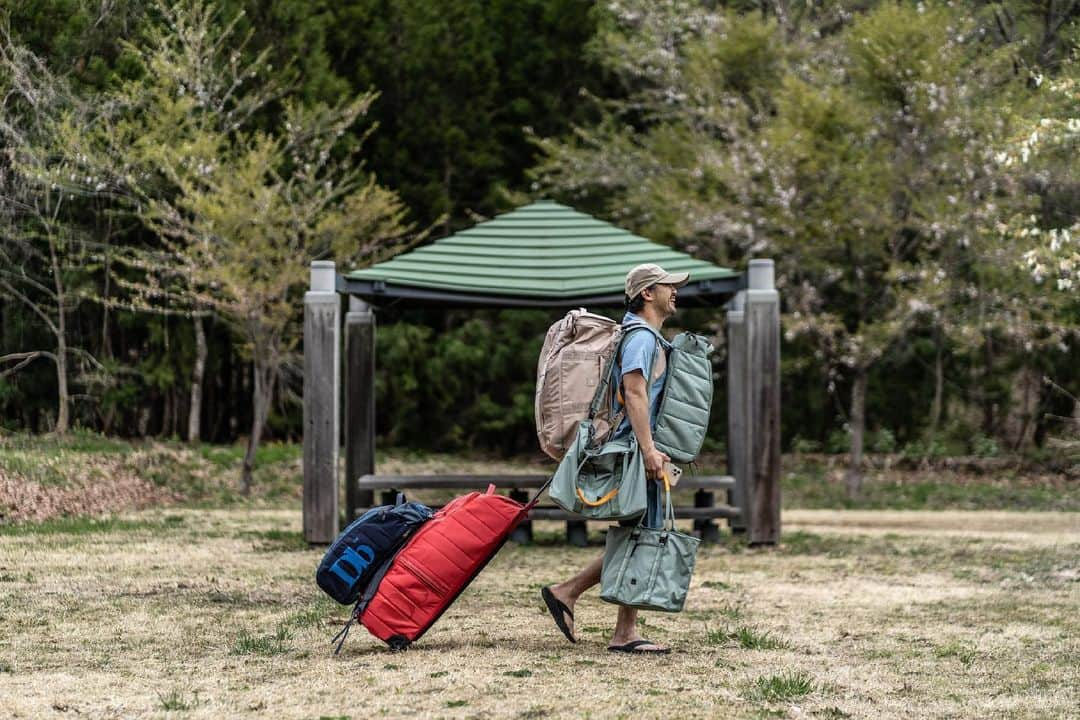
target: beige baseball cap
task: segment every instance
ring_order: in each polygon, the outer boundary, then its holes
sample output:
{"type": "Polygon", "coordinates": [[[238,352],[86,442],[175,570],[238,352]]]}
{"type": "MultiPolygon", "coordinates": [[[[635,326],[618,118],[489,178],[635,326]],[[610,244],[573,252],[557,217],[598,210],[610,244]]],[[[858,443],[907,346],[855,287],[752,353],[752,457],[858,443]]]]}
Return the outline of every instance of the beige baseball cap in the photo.
{"type": "Polygon", "coordinates": [[[634,267],[627,273],[625,283],[625,292],[628,297],[633,299],[645,289],[655,284],[666,284],[681,287],[687,284],[689,280],[689,273],[685,272],[679,273],[669,273],[656,264],[646,263],[634,267]]]}

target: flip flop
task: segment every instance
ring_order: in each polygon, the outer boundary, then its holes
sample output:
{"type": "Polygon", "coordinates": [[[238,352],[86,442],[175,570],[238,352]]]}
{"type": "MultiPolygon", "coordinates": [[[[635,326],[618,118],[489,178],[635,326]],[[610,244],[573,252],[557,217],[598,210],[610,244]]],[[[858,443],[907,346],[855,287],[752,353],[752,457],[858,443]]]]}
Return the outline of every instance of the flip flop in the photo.
{"type": "Polygon", "coordinates": [[[576,640],[571,633],[568,627],[564,616],[568,616],[572,621],[574,617],[573,613],[566,605],[553,595],[549,587],[542,587],[541,592],[542,598],[557,626],[570,643],[576,643],[576,640]]]}
{"type": "Polygon", "coordinates": [[[622,645],[612,646],[608,646],[607,651],[631,654],[650,655],[661,655],[671,653],[671,648],[643,649],[642,646],[649,645],[657,645],[649,640],[641,639],[622,645]]]}

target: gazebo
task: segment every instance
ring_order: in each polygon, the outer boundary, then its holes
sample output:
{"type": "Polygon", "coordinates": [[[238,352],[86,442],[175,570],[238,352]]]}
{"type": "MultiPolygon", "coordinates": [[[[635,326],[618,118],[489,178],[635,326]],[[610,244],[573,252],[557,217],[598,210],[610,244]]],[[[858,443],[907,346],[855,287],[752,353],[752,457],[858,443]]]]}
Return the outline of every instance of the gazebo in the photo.
{"type": "Polygon", "coordinates": [[[780,529],[779,346],[779,296],[774,287],[773,260],[751,260],[745,274],[704,262],[553,201],[538,201],[364,269],[338,273],[334,261],[313,261],[310,288],[304,298],[304,398],[303,513],[305,538],[312,543],[330,543],[339,532],[339,456],[343,421],[347,518],[358,508],[372,503],[371,493],[357,488],[358,478],[374,475],[375,446],[374,397],[376,315],[380,306],[456,308],[529,308],[622,307],[625,272],[638,263],[654,262],[671,271],[689,271],[692,281],[679,291],[680,306],[727,307],[728,470],[734,481],[730,502],[740,511],[732,526],[746,530],[749,543],[776,543],[780,529]],[[342,324],[342,296],[349,297],[342,324]]]}

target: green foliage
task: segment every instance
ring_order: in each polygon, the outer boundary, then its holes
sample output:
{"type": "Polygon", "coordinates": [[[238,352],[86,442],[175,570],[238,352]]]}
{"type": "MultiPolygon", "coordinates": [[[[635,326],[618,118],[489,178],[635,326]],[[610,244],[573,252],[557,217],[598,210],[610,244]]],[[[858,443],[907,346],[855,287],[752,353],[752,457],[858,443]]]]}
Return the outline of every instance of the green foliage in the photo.
{"type": "Polygon", "coordinates": [[[868,445],[871,452],[889,454],[895,452],[897,448],[897,441],[895,436],[892,431],[887,428],[882,428],[871,434],[868,445]]]}
{"type": "Polygon", "coordinates": [[[759,631],[749,626],[740,626],[731,635],[732,639],[736,640],[743,649],[764,650],[784,649],[790,646],[787,642],[774,634],[767,631],[759,631]]]}
{"type": "Polygon", "coordinates": [[[822,444],[815,440],[799,437],[801,436],[797,436],[791,440],[791,448],[794,453],[811,453],[820,452],[822,448],[822,444]]]}
{"type": "Polygon", "coordinates": [[[936,646],[934,651],[936,656],[940,658],[950,658],[955,657],[966,667],[970,667],[978,657],[978,652],[973,648],[964,643],[954,641],[936,646]]]}
{"type": "MultiPolygon", "coordinates": [[[[842,480],[835,472],[830,472],[825,462],[817,458],[797,458],[793,456],[786,463],[782,486],[785,507],[806,508],[837,508],[923,510],[959,509],[966,510],[991,510],[1005,507],[1013,509],[1069,511],[1080,507],[1080,488],[1067,483],[1055,482],[1052,476],[1035,483],[1026,474],[997,473],[982,477],[966,478],[961,482],[948,477],[927,476],[921,471],[915,471],[911,475],[868,477],[858,500],[852,500],[846,496],[842,480]]],[[[926,456],[920,454],[902,457],[915,461],[917,467],[926,456]]]]}
{"type": "Polygon", "coordinates": [[[930,438],[923,440],[914,440],[906,444],[901,451],[901,455],[906,458],[910,458],[914,459],[943,457],[948,453],[946,444],[943,441],[936,438],[930,438]]]}
{"type": "MultiPolygon", "coordinates": [[[[1075,396],[1078,355],[1076,146],[1077,24],[1073,7],[1020,0],[963,7],[948,3],[705,3],[683,0],[627,0],[597,5],[568,0],[304,3],[298,0],[144,3],[133,0],[46,0],[3,5],[0,24],[11,31],[6,57],[27,71],[18,81],[38,94],[36,104],[19,100],[11,64],[0,72],[5,148],[23,147],[12,167],[30,182],[0,196],[61,206],[56,218],[44,223],[4,210],[0,269],[25,268],[35,282],[50,280],[49,247],[59,250],[68,297],[54,304],[49,283],[29,293],[54,324],[62,306],[70,339],[70,424],[128,436],[183,435],[195,356],[191,318],[160,314],[212,310],[202,438],[231,443],[263,419],[275,439],[299,437],[298,319],[307,261],[318,256],[362,266],[401,246],[405,207],[420,226],[452,230],[543,191],[700,258],[738,267],[751,255],[776,257],[784,307],[783,384],[800,391],[783,409],[782,438],[799,452],[847,452],[854,378],[865,371],[869,450],[929,458],[944,452],[994,456],[1017,443],[1014,378],[1024,367],[1055,379],[1075,396]],[[201,26],[226,49],[216,55],[178,52],[201,26]],[[278,369],[254,378],[251,365],[268,357],[278,369]],[[10,250],[14,238],[34,240],[31,246],[10,250]],[[258,391],[280,402],[251,403],[258,391]]],[[[552,314],[534,322],[491,313],[411,314],[380,307],[377,413],[380,442],[503,452],[535,452],[531,415],[535,354],[552,314]]],[[[46,432],[59,423],[57,369],[43,356],[0,381],[0,428],[46,432]]],[[[0,298],[0,354],[56,347],[49,323],[7,294],[0,298]]],[[[1034,443],[1057,442],[1073,402],[1044,391],[1032,413],[1034,443]]],[[[724,447],[723,397],[718,393],[707,447],[724,447]]],[[[718,321],[705,312],[684,317],[692,330],[718,321]]]]}
{"type": "Polygon", "coordinates": [[[303,60],[305,90],[329,103],[334,89],[344,82],[356,92],[376,88],[381,92],[369,115],[381,127],[371,145],[371,163],[381,180],[398,190],[423,224],[446,218],[445,228],[458,227],[473,213],[488,215],[505,208],[504,189],[525,189],[524,172],[534,160],[536,150],[526,141],[526,126],[548,135],[567,131],[570,119],[584,117],[578,89],[598,90],[601,86],[599,70],[582,54],[594,26],[588,4],[565,0],[454,0],[447,2],[385,3],[374,0],[349,0],[324,9],[305,3],[276,3],[273,11],[258,10],[262,3],[247,2],[253,17],[276,27],[304,54],[309,46],[315,51],[303,60]],[[301,46],[293,27],[304,27],[309,41],[301,46]],[[282,6],[297,17],[285,26],[282,6]]]}
{"type": "Polygon", "coordinates": [[[0,23],[12,32],[15,39],[39,55],[50,59],[56,67],[71,68],[71,77],[87,90],[105,87],[125,74],[126,60],[120,40],[145,18],[146,4],[140,0],[116,0],[105,7],[93,0],[16,0],[0,9],[0,23]]]}
{"type": "MultiPolygon", "coordinates": [[[[771,19],[768,11],[714,10],[706,5],[625,1],[607,6],[595,48],[602,61],[630,87],[631,101],[604,104],[605,117],[568,138],[540,140],[546,159],[536,168],[536,179],[570,198],[587,198],[641,232],[718,262],[738,262],[751,253],[776,257],[785,301],[785,351],[797,353],[784,367],[785,378],[809,388],[794,407],[784,409],[784,423],[803,437],[827,437],[840,401],[848,418],[864,417],[893,435],[875,437],[884,452],[921,433],[935,393],[931,362],[941,362],[950,377],[939,382],[936,424],[948,399],[965,404],[973,397],[954,388],[977,383],[988,435],[1002,426],[990,407],[1009,404],[1008,381],[995,354],[1019,358],[1039,343],[1062,363],[1066,345],[1053,309],[1036,285],[1017,278],[1018,244],[1002,235],[1000,219],[1033,206],[1032,184],[1009,180],[991,154],[1010,137],[1012,119],[998,110],[1026,92],[1011,59],[1025,41],[1011,34],[1000,47],[990,40],[991,18],[973,17],[946,3],[862,3],[846,12],[817,9],[771,19]],[[908,340],[929,337],[930,348],[912,352],[908,340]],[[852,391],[867,376],[870,384],[865,396],[852,391]],[[816,384],[828,387],[824,401],[817,399],[816,384]],[[908,377],[895,383],[898,365],[908,377]]],[[[846,451],[840,438],[832,434],[827,450],[846,451]]]]}
{"type": "Polygon", "coordinates": [[[161,710],[168,711],[185,711],[197,708],[200,703],[198,691],[194,691],[190,696],[185,691],[178,689],[174,689],[163,695],[158,693],[159,706],[161,710]]]}
{"type": "Polygon", "coordinates": [[[285,624],[278,626],[274,633],[263,635],[255,635],[243,629],[237,636],[230,651],[231,655],[255,655],[272,656],[286,653],[292,648],[288,643],[293,634],[285,624]]]}
{"type": "Polygon", "coordinates": [[[541,311],[502,311],[493,313],[475,312],[451,318],[438,334],[431,327],[414,322],[423,318],[416,316],[380,327],[377,337],[377,425],[390,445],[408,444],[432,449],[491,448],[508,455],[535,449],[534,409],[533,404],[536,362],[547,326],[556,319],[552,313],[541,311]],[[426,432],[417,436],[415,428],[423,426],[426,432]]]}
{"type": "Polygon", "coordinates": [[[996,457],[1000,454],[1000,449],[997,441],[984,435],[978,434],[971,439],[971,451],[975,456],[987,458],[996,457]]]}
{"type": "Polygon", "coordinates": [[[812,677],[803,671],[787,671],[780,674],[760,677],[751,686],[748,694],[753,699],[768,702],[779,702],[797,699],[806,696],[815,690],[815,684],[812,677]]]}
{"type": "Polygon", "coordinates": [[[157,530],[180,524],[179,522],[164,522],[145,520],[130,520],[113,517],[95,518],[71,517],[36,523],[14,524],[0,524],[0,534],[7,535],[73,535],[78,536],[92,534],[157,530]]]}
{"type": "Polygon", "coordinates": [[[839,428],[830,432],[825,445],[825,452],[832,454],[841,454],[849,451],[851,439],[849,430],[846,428],[839,428]]]}

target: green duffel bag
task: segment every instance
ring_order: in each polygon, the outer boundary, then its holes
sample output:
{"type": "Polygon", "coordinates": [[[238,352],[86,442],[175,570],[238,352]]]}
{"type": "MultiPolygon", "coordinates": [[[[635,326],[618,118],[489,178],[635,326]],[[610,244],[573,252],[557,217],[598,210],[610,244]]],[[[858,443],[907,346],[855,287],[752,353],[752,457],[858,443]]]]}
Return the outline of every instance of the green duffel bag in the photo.
{"type": "Polygon", "coordinates": [[[575,441],[562,459],[549,488],[549,495],[556,504],[568,511],[592,520],[610,520],[633,519],[643,514],[647,506],[646,476],[644,462],[633,434],[590,449],[592,423],[587,420],[580,423],[575,441]]]}
{"type": "Polygon", "coordinates": [[[615,526],[608,528],[601,580],[601,599],[619,605],[646,610],[677,612],[683,610],[694,567],[700,539],[675,530],[670,488],[665,481],[666,507],[664,528],[658,529],[642,527],[615,526]]]}

